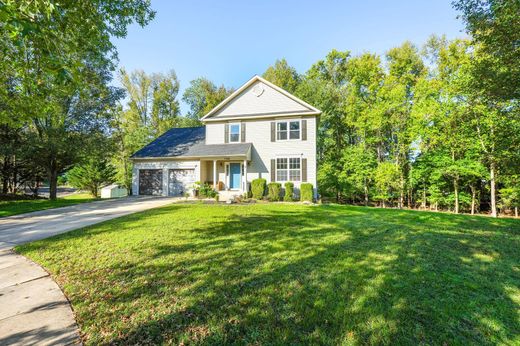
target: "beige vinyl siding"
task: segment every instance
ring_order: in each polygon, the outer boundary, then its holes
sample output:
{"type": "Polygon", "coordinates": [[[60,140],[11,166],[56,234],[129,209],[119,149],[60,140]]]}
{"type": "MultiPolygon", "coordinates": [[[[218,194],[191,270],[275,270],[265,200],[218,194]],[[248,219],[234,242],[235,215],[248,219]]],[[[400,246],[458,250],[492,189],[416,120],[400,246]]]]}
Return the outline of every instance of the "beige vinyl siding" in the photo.
{"type": "Polygon", "coordinates": [[[267,114],[278,113],[282,111],[286,113],[308,112],[310,110],[303,105],[282,94],[278,91],[260,81],[256,81],[225,106],[216,112],[212,117],[212,119],[220,117],[254,114],[267,114]],[[253,91],[259,84],[263,90],[259,97],[253,91]]]}
{"type": "Polygon", "coordinates": [[[206,144],[224,144],[225,142],[225,124],[224,122],[222,123],[206,123],[206,144]]]}
{"type": "MultiPolygon", "coordinates": [[[[307,159],[307,182],[312,183],[316,188],[316,130],[317,116],[281,118],[250,120],[242,120],[246,124],[246,142],[253,144],[251,155],[251,161],[248,167],[248,181],[250,182],[254,179],[259,177],[264,178],[269,182],[271,181],[271,159],[275,159],[281,157],[298,157],[307,159]],[[302,140],[300,135],[300,140],[288,140],[271,142],[271,122],[279,120],[287,121],[305,119],[307,128],[307,140],[302,140]]],[[[207,133],[206,144],[220,144],[224,143],[224,137],[223,135],[225,123],[206,123],[206,129],[207,133]]],[[[221,170],[219,173],[219,180],[225,181],[225,175],[221,170]]],[[[295,182],[295,186],[299,186],[300,182],[295,182]]]]}

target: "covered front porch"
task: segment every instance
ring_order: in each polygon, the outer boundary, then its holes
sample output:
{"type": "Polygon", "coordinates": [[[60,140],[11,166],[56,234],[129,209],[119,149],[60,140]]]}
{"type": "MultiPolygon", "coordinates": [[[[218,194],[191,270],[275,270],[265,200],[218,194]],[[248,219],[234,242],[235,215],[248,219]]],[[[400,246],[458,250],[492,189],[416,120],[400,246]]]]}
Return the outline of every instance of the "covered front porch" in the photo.
{"type": "Polygon", "coordinates": [[[241,195],[249,190],[249,182],[247,178],[248,172],[248,166],[251,162],[246,158],[226,158],[218,159],[200,159],[200,179],[201,183],[206,183],[212,186],[218,193],[225,191],[234,192],[241,195]]]}

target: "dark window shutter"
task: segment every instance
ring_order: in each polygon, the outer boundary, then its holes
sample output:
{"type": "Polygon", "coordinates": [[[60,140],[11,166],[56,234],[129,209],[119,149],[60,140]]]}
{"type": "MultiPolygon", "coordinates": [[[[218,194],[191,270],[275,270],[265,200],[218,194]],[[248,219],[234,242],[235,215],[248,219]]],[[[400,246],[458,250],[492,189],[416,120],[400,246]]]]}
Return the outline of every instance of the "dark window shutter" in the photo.
{"type": "Polygon", "coordinates": [[[224,141],[225,143],[229,143],[229,125],[227,122],[225,125],[225,137],[224,141]]]}
{"type": "Polygon", "coordinates": [[[275,182],[276,180],[276,161],[275,159],[271,159],[271,182],[275,182]]]}
{"type": "Polygon", "coordinates": [[[276,140],[276,124],[275,122],[271,122],[271,142],[275,142],[276,140]]]}
{"type": "Polygon", "coordinates": [[[246,140],[246,124],[245,122],[241,122],[241,142],[245,142],[246,140]]]}
{"type": "Polygon", "coordinates": [[[307,140],[307,120],[302,120],[301,123],[301,128],[302,140],[307,140]]]}
{"type": "Polygon", "coordinates": [[[307,182],[307,160],[306,158],[302,158],[301,161],[302,182],[307,182]]]}

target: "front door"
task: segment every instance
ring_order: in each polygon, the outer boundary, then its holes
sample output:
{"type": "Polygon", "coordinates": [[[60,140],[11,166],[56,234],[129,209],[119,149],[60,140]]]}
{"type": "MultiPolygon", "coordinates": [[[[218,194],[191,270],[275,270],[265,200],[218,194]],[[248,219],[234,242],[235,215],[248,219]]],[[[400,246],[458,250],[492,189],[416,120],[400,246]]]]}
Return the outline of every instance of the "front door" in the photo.
{"type": "Polygon", "coordinates": [[[240,189],[241,171],[240,163],[230,163],[230,175],[229,177],[230,181],[229,186],[230,184],[230,189],[240,189]]]}

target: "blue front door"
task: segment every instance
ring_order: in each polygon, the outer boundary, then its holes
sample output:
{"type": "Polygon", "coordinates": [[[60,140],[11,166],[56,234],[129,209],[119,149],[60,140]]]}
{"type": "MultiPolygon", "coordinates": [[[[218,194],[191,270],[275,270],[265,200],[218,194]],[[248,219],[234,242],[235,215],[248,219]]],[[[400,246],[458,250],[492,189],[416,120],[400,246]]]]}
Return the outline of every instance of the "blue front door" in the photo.
{"type": "Polygon", "coordinates": [[[240,188],[241,170],[240,163],[230,163],[230,188],[233,189],[238,189],[240,188]]]}

